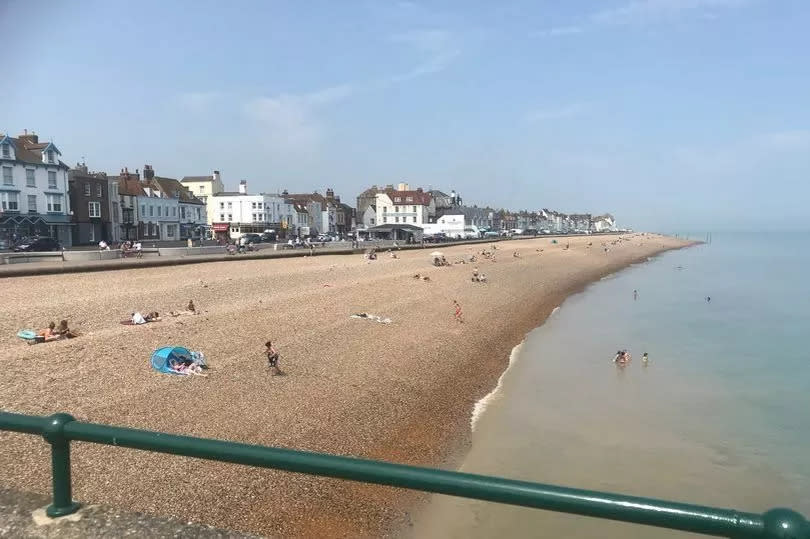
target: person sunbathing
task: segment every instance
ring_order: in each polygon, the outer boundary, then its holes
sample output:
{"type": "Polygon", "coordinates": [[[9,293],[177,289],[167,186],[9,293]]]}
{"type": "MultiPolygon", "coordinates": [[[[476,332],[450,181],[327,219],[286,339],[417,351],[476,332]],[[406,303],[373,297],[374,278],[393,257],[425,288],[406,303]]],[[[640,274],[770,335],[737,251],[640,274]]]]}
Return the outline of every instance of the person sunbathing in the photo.
{"type": "Polygon", "coordinates": [[[146,317],[143,318],[147,322],[153,322],[160,321],[161,319],[158,312],[157,311],[153,311],[153,312],[148,313],[146,317]]]}
{"type": "Polygon", "coordinates": [[[58,328],[57,329],[57,334],[61,337],[70,338],[74,338],[78,336],[78,334],[69,329],[67,320],[61,320],[58,328]]]}
{"type": "Polygon", "coordinates": [[[49,341],[58,339],[62,336],[57,332],[55,322],[51,321],[47,328],[37,331],[36,337],[44,341],[49,341]]]}

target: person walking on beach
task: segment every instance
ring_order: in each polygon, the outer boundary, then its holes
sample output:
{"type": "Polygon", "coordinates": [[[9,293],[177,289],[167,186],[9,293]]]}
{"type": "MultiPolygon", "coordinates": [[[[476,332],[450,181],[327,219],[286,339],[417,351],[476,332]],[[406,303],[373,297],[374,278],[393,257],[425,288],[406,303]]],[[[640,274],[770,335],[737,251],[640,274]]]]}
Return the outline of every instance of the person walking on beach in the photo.
{"type": "Polygon", "coordinates": [[[279,359],[279,354],[270,340],[265,343],[266,348],[265,352],[268,360],[268,366],[272,371],[274,375],[281,373],[280,369],[278,365],[279,359]]]}
{"type": "Polygon", "coordinates": [[[453,303],[455,310],[454,314],[455,318],[459,323],[463,323],[463,316],[462,309],[460,305],[457,301],[458,300],[454,300],[453,303]]]}
{"type": "Polygon", "coordinates": [[[634,289],[633,293],[633,297],[634,301],[638,299],[638,291],[634,289]]]}
{"type": "Polygon", "coordinates": [[[711,297],[709,296],[707,296],[706,299],[707,302],[711,302],[711,297]]]}

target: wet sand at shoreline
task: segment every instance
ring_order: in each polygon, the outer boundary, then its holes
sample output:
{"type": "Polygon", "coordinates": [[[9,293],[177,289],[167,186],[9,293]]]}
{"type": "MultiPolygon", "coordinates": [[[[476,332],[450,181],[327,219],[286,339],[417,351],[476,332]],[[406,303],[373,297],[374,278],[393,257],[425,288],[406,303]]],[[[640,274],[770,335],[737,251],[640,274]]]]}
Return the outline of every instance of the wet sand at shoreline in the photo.
{"type": "MultiPolygon", "coordinates": [[[[44,414],[67,410],[79,419],[183,434],[373,458],[420,465],[445,465],[469,443],[469,414],[474,403],[492,389],[508,361],[510,350],[566,297],[589,282],[663,250],[688,245],[684,241],[647,234],[602,250],[599,244],[614,237],[578,237],[552,245],[549,238],[497,243],[497,261],[480,260],[476,265],[490,280],[485,284],[471,283],[472,264],[430,267],[428,251],[407,251],[394,260],[384,254],[368,264],[358,256],[327,256],[282,260],[250,261],[0,280],[0,342],[4,375],[0,381],[0,406],[3,410],[44,414]],[[204,352],[212,368],[207,379],[174,377],[153,372],[147,363],[152,350],[172,343],[204,352]],[[29,346],[13,336],[19,328],[39,327],[66,317],[84,336],[73,340],[29,346]],[[191,298],[203,313],[137,327],[119,325],[133,310],[166,312],[181,309],[191,298]],[[268,338],[278,345],[285,376],[270,377],[262,351],[268,338]],[[392,318],[391,325],[349,318],[358,311],[392,318]],[[464,324],[453,319],[453,299],[463,305],[464,324]],[[430,276],[430,282],[411,278],[416,273],[430,276]]],[[[74,498],[86,503],[102,502],[129,510],[174,516],[227,528],[271,535],[340,537],[378,535],[408,523],[407,507],[424,495],[394,489],[88,444],[74,444],[74,498]]],[[[1,433],[0,480],[6,486],[47,493],[49,486],[49,449],[35,437],[1,433]]],[[[486,246],[440,247],[451,262],[486,246]]]]}

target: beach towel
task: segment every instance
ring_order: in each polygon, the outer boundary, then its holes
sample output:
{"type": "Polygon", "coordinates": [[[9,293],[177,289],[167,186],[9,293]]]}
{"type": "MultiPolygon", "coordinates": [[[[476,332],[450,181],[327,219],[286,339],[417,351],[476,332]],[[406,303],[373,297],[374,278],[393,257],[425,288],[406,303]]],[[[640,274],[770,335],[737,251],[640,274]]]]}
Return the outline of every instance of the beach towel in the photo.
{"type": "Polygon", "coordinates": [[[392,320],[389,318],[384,318],[377,315],[370,314],[366,313],[357,313],[350,316],[352,318],[373,320],[379,323],[390,324],[392,320]]]}

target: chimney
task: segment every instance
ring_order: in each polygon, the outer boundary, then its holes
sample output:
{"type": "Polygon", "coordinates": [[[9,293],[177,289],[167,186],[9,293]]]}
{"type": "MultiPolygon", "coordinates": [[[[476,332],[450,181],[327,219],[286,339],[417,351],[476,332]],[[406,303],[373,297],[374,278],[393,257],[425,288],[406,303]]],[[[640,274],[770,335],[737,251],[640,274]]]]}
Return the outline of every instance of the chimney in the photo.
{"type": "MultiPolygon", "coordinates": [[[[144,180],[150,180],[154,178],[154,173],[153,169],[151,165],[146,164],[143,168],[143,174],[144,180]]],[[[137,175],[137,171],[136,169],[136,173],[137,175]]]]}
{"type": "Polygon", "coordinates": [[[408,191],[409,189],[409,185],[406,183],[402,182],[398,184],[397,190],[400,191],[408,191]]]}
{"type": "Polygon", "coordinates": [[[420,187],[419,186],[416,190],[417,193],[422,193],[423,191],[424,190],[420,187]]]}
{"type": "Polygon", "coordinates": [[[239,194],[246,195],[247,193],[247,184],[246,180],[241,180],[239,186],[239,194]]]}
{"type": "Polygon", "coordinates": [[[216,170],[214,170],[213,173],[213,178],[214,182],[216,182],[220,181],[220,171],[216,170]]]}
{"type": "Polygon", "coordinates": [[[29,135],[27,129],[24,129],[24,133],[16,137],[25,144],[38,144],[38,137],[33,131],[29,135]]]}
{"type": "Polygon", "coordinates": [[[327,188],[326,193],[326,198],[332,200],[330,199],[334,199],[334,193],[333,189],[329,188],[327,188]]]}
{"type": "Polygon", "coordinates": [[[340,202],[340,196],[335,196],[334,198],[335,202],[339,204],[340,202]]]}

